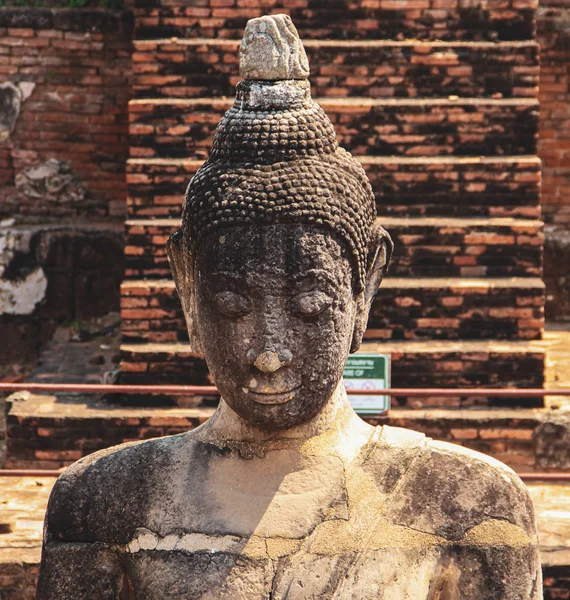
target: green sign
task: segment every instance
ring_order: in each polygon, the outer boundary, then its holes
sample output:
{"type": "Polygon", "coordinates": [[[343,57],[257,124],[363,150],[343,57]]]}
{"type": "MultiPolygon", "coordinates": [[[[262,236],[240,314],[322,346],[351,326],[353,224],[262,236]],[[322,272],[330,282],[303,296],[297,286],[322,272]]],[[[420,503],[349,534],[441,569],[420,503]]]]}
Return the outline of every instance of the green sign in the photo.
{"type": "MultiPolygon", "coordinates": [[[[376,390],[380,391],[389,388],[390,382],[390,355],[368,353],[366,354],[354,354],[349,357],[344,370],[343,379],[346,388],[354,390],[376,390]]],[[[390,407],[390,396],[380,395],[349,395],[349,399],[356,412],[360,414],[375,414],[387,411],[390,407]]]]}

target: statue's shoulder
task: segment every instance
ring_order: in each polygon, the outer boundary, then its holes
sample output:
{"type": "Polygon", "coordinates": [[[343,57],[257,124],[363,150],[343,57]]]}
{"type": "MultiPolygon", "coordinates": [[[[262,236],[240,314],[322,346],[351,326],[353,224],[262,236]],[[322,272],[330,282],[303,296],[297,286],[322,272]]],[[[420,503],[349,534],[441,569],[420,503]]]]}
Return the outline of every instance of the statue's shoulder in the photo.
{"type": "Polygon", "coordinates": [[[405,457],[405,468],[393,490],[390,509],[391,517],[394,521],[418,530],[439,535],[451,540],[460,540],[470,529],[489,521],[506,522],[516,526],[529,536],[535,536],[534,509],[527,490],[520,478],[507,466],[491,457],[458,445],[433,440],[417,433],[395,428],[387,428],[398,430],[398,434],[387,435],[386,440],[393,440],[394,453],[394,458],[405,457]]]}
{"type": "Polygon", "coordinates": [[[53,539],[93,542],[124,543],[132,538],[133,527],[146,512],[154,496],[160,493],[161,485],[164,475],[180,455],[183,446],[191,443],[184,434],[137,442],[130,442],[96,452],[78,461],[66,469],[56,482],[50,496],[46,520],[48,536],[53,539]]]}

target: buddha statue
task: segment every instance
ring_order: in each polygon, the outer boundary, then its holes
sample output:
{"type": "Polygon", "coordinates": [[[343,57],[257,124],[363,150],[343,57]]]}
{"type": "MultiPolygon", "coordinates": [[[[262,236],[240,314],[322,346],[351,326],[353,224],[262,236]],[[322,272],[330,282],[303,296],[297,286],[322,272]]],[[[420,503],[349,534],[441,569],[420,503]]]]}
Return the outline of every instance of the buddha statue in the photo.
{"type": "Polygon", "coordinates": [[[125,599],[152,600],[536,600],[543,598],[533,507],[523,484],[511,469],[487,456],[404,429],[368,425],[351,409],[341,380],[346,357],[359,349],[371,304],[390,260],[392,242],[375,217],[375,200],[363,169],[351,155],[338,146],[332,124],[310,95],[307,58],[294,26],[288,16],[278,15],[249,21],[241,48],[241,76],[235,103],[219,124],[209,159],[190,182],[185,199],[181,229],[172,236],[167,249],[193,346],[202,352],[222,397],[218,409],[203,426],[183,434],[123,445],[90,455],[67,469],[56,482],[49,503],[38,592],[39,600],[125,599]]]}

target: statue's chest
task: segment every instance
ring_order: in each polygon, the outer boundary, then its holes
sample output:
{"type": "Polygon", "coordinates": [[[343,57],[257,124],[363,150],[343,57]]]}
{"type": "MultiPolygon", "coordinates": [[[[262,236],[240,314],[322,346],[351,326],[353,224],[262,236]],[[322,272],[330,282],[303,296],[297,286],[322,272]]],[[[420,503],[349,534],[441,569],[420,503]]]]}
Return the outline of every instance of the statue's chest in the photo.
{"type": "Polygon", "coordinates": [[[167,600],[348,600],[425,600],[438,555],[437,545],[416,543],[416,533],[391,523],[383,515],[386,499],[365,471],[355,468],[348,474],[343,463],[335,457],[307,457],[293,451],[275,452],[271,461],[256,459],[246,462],[232,459],[212,461],[193,487],[180,488],[152,508],[144,521],[148,524],[139,530],[127,548],[125,564],[138,600],[162,599],[167,600]]]}
{"type": "Polygon", "coordinates": [[[194,464],[195,473],[190,482],[177,474],[171,477],[168,486],[164,486],[149,501],[147,511],[139,525],[162,536],[171,531],[199,532],[214,536],[228,536],[274,538],[304,538],[319,524],[332,516],[346,517],[347,507],[344,464],[339,458],[332,456],[304,456],[294,450],[277,450],[269,457],[244,460],[233,454],[227,456],[201,457],[194,464]]]}

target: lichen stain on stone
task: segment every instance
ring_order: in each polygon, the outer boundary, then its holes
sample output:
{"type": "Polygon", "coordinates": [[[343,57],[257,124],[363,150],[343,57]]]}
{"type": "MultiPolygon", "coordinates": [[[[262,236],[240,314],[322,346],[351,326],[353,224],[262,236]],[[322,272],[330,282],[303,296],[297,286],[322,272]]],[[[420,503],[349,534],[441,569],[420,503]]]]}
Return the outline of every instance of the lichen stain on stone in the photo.
{"type": "Polygon", "coordinates": [[[267,554],[271,559],[276,559],[293,554],[299,550],[301,545],[301,541],[296,539],[278,538],[269,538],[265,540],[266,544],[267,554]]]}
{"type": "Polygon", "coordinates": [[[460,542],[460,545],[471,546],[496,547],[505,547],[520,548],[538,543],[536,536],[530,537],[519,527],[504,520],[494,519],[490,519],[478,524],[467,532],[460,542]]]}

